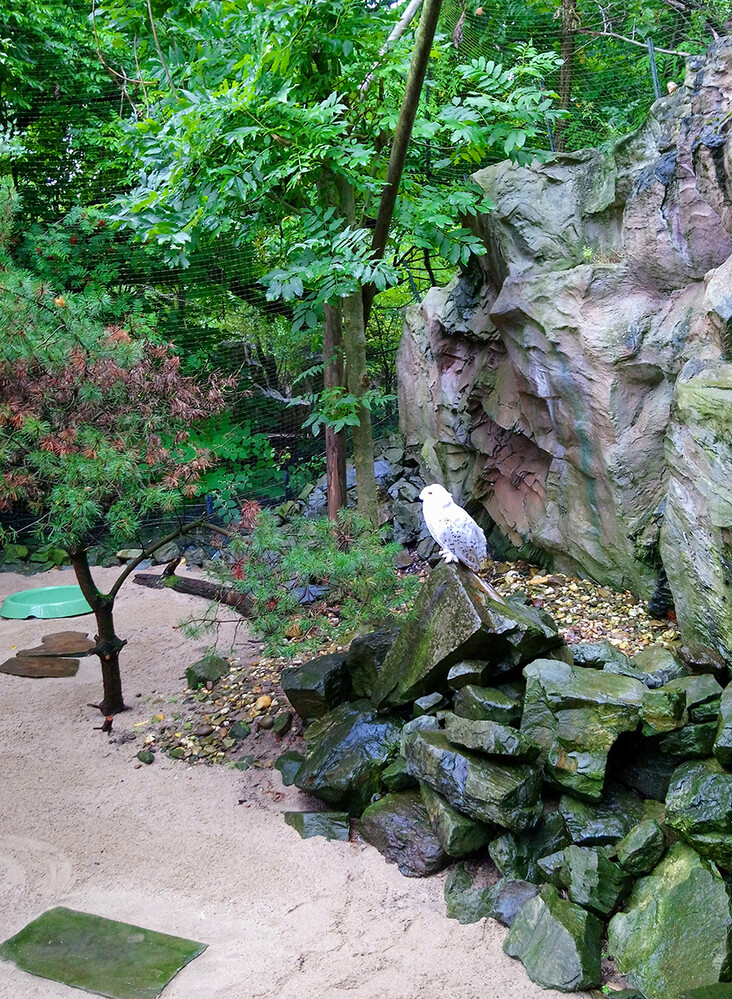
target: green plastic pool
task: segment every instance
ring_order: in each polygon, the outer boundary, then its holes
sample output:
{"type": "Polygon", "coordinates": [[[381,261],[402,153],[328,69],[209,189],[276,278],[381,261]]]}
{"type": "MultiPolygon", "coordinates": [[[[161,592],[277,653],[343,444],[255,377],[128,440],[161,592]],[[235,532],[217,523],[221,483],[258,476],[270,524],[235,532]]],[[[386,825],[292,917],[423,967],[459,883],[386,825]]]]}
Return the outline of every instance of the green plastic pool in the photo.
{"type": "Polygon", "coordinates": [[[78,586],[66,585],[30,589],[17,592],[7,597],[0,608],[0,616],[13,619],[39,618],[50,619],[61,618],[90,613],[91,609],[78,586]]]}

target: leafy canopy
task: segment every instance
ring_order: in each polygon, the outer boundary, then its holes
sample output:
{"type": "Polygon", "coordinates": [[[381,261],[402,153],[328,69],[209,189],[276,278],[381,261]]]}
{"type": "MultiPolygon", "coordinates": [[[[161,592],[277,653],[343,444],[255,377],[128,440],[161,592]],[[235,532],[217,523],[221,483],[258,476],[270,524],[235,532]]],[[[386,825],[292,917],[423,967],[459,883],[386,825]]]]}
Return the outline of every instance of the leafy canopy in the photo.
{"type": "Polygon", "coordinates": [[[38,530],[47,542],[77,551],[89,531],[103,524],[118,538],[135,537],[145,513],[177,510],[200,490],[201,478],[214,461],[214,455],[191,440],[191,427],[223,409],[225,384],[219,379],[203,384],[181,373],[180,357],[156,334],[152,315],[130,316],[127,325],[105,325],[100,318],[105,311],[104,297],[93,292],[60,292],[43,280],[14,266],[5,251],[0,251],[0,322],[4,331],[0,348],[0,509],[23,508],[39,516],[38,530]]]}

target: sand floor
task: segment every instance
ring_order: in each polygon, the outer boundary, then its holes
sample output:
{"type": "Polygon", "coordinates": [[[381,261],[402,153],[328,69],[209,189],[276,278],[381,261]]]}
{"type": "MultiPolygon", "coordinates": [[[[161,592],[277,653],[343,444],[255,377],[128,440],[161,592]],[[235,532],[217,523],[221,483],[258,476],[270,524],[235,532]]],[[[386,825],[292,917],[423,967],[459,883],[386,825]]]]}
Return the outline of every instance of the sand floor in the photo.
{"type": "MultiPolygon", "coordinates": [[[[163,999],[527,999],[559,997],[530,983],[520,964],[502,954],[505,930],[491,920],[465,927],[444,917],[443,875],[424,880],[405,879],[372,848],[361,844],[301,839],[280,817],[284,809],[308,809],[308,800],[293,788],[283,788],[277,773],[206,766],[192,767],[159,754],[153,765],[134,768],[142,740],[120,744],[95,729],[102,717],[86,704],[102,698],[98,661],[83,659],[76,678],[30,679],[0,675],[0,941],[48,908],[59,904],[206,942],[209,948],[173,980],[163,999]]],[[[128,731],[154,711],[173,711],[169,699],[181,693],[183,669],[200,655],[203,645],[185,638],[174,626],[202,602],[172,591],[149,591],[127,582],[118,600],[117,632],[130,642],[122,653],[123,687],[131,710],[116,718],[113,735],[128,731]],[[151,708],[150,694],[162,700],[151,708]]],[[[0,659],[39,642],[43,634],[67,629],[95,631],[92,615],[58,621],[0,621],[0,659]]],[[[8,963],[0,963],[0,999],[78,999],[82,992],[25,974],[8,963]]],[[[0,600],[18,589],[74,582],[70,572],[56,571],[28,578],[0,573],[0,600]]],[[[116,570],[98,570],[102,586],[116,577],[116,570]]]]}

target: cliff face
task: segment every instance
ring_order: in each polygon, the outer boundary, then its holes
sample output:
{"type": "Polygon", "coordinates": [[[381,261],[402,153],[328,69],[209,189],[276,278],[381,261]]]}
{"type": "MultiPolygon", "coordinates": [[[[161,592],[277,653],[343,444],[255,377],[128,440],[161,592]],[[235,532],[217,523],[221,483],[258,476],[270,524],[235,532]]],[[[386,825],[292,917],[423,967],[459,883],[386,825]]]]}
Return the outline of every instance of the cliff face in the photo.
{"type": "Polygon", "coordinates": [[[581,571],[609,584],[649,594],[658,570],[658,532],[672,464],[663,453],[676,381],[686,361],[724,361],[727,331],[732,321],[732,37],[715,42],[705,56],[689,60],[685,84],[673,96],[657,101],[645,125],[607,150],[589,150],[521,168],[504,161],[475,175],[497,208],[477,223],[489,249],[478,268],[431,292],[408,313],[398,361],[401,420],[408,447],[420,451],[426,477],[443,481],[457,498],[484,511],[513,546],[531,545],[550,558],[558,569],[581,571]]]}

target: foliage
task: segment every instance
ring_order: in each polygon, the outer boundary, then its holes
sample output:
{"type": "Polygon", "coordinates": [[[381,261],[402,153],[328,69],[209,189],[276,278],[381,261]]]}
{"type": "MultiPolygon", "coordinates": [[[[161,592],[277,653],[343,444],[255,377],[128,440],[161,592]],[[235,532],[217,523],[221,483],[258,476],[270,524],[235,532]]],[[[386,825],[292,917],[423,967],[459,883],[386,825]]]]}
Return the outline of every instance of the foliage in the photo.
{"type": "Polygon", "coordinates": [[[284,526],[273,512],[261,511],[252,522],[251,532],[238,535],[231,547],[233,563],[227,568],[235,586],[253,597],[252,627],[265,643],[266,654],[292,656],[317,650],[329,642],[346,643],[357,630],[384,623],[411,601],[419,584],[415,576],[398,577],[393,560],[401,545],[382,541],[369,524],[352,511],[342,510],[336,523],[325,518],[308,519],[297,516],[284,526]]]}
{"type": "MultiPolygon", "coordinates": [[[[198,479],[198,493],[241,495],[247,492],[256,492],[259,496],[272,479],[272,473],[275,467],[275,456],[267,434],[254,431],[250,422],[235,422],[230,412],[219,412],[198,423],[190,432],[182,452],[183,458],[193,461],[198,453],[210,452],[215,457],[215,467],[203,472],[198,479]]],[[[278,486],[275,495],[279,494],[278,486]]]]}
{"type": "Polygon", "coordinates": [[[190,441],[191,427],[223,409],[225,383],[213,379],[203,385],[180,372],[180,358],[156,335],[153,316],[140,316],[128,327],[103,324],[104,305],[97,294],[61,291],[12,266],[5,255],[0,257],[0,322],[4,329],[0,350],[0,509],[23,507],[40,516],[39,529],[46,541],[74,551],[83,545],[86,532],[103,522],[115,537],[135,537],[142,517],[150,511],[176,511],[199,492],[201,476],[213,465],[213,454],[190,441]]]}

